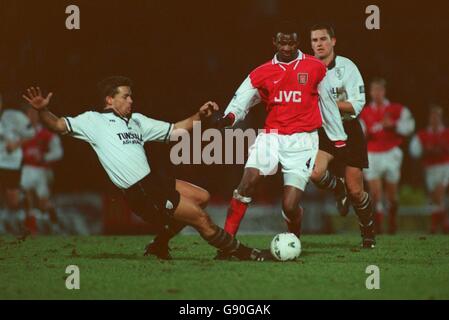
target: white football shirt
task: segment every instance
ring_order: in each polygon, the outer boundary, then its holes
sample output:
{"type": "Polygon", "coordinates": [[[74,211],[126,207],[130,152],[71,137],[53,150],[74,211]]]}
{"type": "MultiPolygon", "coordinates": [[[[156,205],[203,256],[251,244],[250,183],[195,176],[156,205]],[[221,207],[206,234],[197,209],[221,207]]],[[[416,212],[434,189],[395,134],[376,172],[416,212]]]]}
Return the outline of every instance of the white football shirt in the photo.
{"type": "Polygon", "coordinates": [[[3,111],[0,117],[0,169],[15,170],[20,170],[23,155],[22,150],[20,147],[12,152],[7,152],[6,147],[7,143],[13,142],[17,142],[24,139],[31,138],[34,136],[35,132],[27,116],[22,112],[17,110],[7,109],[3,111]]]}
{"type": "Polygon", "coordinates": [[[64,117],[70,134],[74,137],[80,139],[89,143],[97,154],[99,160],[112,182],[118,187],[122,189],[127,189],[150,173],[151,172],[145,152],[144,147],[144,143],[150,141],[159,141],[163,142],[168,141],[174,125],[167,122],[152,119],[138,113],[133,113],[129,119],[122,118],[111,111],[97,112],[93,111],[89,111],[74,117],[64,117]]]}
{"type": "Polygon", "coordinates": [[[332,87],[332,92],[336,101],[346,101],[351,103],[355,111],[355,115],[342,115],[346,117],[356,118],[362,110],[366,101],[364,83],[363,79],[356,65],[348,58],[340,56],[336,56],[333,62],[328,67],[327,77],[332,87]]]}

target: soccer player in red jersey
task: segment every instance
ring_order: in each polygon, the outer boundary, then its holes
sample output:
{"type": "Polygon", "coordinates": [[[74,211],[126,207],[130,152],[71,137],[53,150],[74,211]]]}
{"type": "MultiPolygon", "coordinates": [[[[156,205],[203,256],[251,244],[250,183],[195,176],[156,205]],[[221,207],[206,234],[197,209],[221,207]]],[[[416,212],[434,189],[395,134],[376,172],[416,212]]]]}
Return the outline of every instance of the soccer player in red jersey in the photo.
{"type": "Polygon", "coordinates": [[[449,233],[449,219],[445,203],[445,196],[447,188],[449,184],[449,128],[445,127],[443,121],[443,109],[439,106],[432,106],[430,110],[429,121],[428,127],[417,132],[410,144],[410,152],[413,157],[417,158],[421,158],[425,171],[425,176],[427,188],[430,196],[431,206],[431,225],[430,232],[435,234],[441,225],[444,233],[449,233]]]}
{"type": "MultiPolygon", "coordinates": [[[[26,194],[27,222],[34,221],[36,217],[31,214],[31,209],[33,205],[33,199],[37,198],[37,206],[42,214],[47,214],[50,219],[52,232],[58,232],[59,228],[56,210],[50,199],[50,188],[53,178],[52,164],[62,158],[63,154],[60,138],[42,125],[39,120],[38,112],[30,106],[27,108],[26,113],[36,133],[33,138],[26,141],[22,144],[23,156],[23,163],[21,175],[21,185],[26,194]]],[[[30,229],[35,224],[31,223],[30,229]]]]}
{"type": "MultiPolygon", "coordinates": [[[[312,172],[318,150],[318,134],[317,129],[323,126],[331,140],[344,146],[346,138],[338,108],[332,95],[330,84],[325,80],[326,68],[322,62],[314,57],[302,53],[298,48],[299,41],[296,26],[288,21],[277,26],[273,38],[273,44],[278,52],[271,60],[253,70],[240,86],[217,125],[219,127],[228,127],[245,118],[251,107],[261,102],[265,103],[267,114],[263,132],[259,134],[254,144],[250,148],[250,152],[240,184],[233,194],[225,224],[225,230],[232,235],[236,234],[248,206],[251,202],[256,184],[265,176],[276,173],[278,164],[281,164],[284,181],[282,205],[283,215],[289,231],[300,237],[302,210],[299,204],[300,199],[312,172]]],[[[216,258],[226,258],[219,253],[216,258]]]]}
{"type": "Polygon", "coordinates": [[[372,100],[370,104],[366,105],[360,115],[360,119],[364,127],[368,143],[368,150],[369,168],[364,171],[365,177],[368,182],[370,190],[376,210],[376,229],[377,233],[382,233],[383,215],[382,197],[383,191],[382,181],[385,181],[385,193],[389,209],[389,222],[388,233],[393,234],[397,231],[396,218],[398,207],[398,183],[399,185],[403,153],[400,147],[404,138],[412,133],[415,127],[415,123],[411,113],[408,108],[401,104],[391,102],[386,99],[386,80],[379,78],[372,81],[370,87],[370,95],[372,100]]]}

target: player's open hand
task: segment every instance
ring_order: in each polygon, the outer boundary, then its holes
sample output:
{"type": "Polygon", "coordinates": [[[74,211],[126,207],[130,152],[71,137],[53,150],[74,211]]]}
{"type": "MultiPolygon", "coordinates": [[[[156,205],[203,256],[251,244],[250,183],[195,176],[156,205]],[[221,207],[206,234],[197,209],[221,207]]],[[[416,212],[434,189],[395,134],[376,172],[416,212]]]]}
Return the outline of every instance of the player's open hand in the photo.
{"type": "Polygon", "coordinates": [[[201,119],[209,118],[214,112],[219,110],[219,106],[214,102],[210,101],[201,106],[199,110],[199,114],[201,119]]]}
{"type": "Polygon", "coordinates": [[[33,88],[35,87],[31,87],[26,90],[26,94],[21,95],[33,108],[37,110],[41,110],[47,107],[53,94],[51,92],[44,98],[39,87],[33,88]]]}

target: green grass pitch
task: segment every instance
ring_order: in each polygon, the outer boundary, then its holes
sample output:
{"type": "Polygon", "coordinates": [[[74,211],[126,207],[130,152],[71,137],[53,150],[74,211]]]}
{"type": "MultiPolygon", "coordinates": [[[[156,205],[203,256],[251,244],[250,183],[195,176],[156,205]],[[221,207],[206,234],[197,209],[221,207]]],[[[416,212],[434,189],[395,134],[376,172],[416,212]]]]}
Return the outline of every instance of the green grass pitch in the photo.
{"type": "MultiPolygon", "coordinates": [[[[378,237],[378,246],[373,250],[362,250],[358,248],[359,236],[355,234],[343,235],[306,235],[302,237],[303,252],[297,261],[284,263],[266,262],[213,261],[214,251],[198,236],[179,236],[171,242],[173,261],[159,261],[152,257],[143,257],[143,248],[151,237],[112,236],[60,237],[55,236],[28,238],[23,242],[11,237],[0,237],[0,299],[312,299],[449,299],[449,236],[427,236],[412,234],[378,237]],[[80,290],[69,290],[65,288],[66,270],[67,265],[78,265],[80,272],[80,290]],[[380,290],[366,290],[365,281],[369,275],[365,272],[368,265],[377,265],[380,270],[380,290]]],[[[268,247],[272,236],[248,235],[239,237],[244,243],[258,247],[268,247]]]]}

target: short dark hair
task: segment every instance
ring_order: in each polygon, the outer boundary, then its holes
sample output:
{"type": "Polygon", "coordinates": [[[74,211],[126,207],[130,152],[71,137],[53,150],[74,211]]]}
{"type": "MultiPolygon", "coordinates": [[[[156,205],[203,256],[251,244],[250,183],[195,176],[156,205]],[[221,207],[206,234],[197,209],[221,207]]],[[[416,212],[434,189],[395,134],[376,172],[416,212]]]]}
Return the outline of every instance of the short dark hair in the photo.
{"type": "Polygon", "coordinates": [[[371,80],[370,84],[377,84],[383,86],[385,89],[387,85],[387,81],[384,78],[380,77],[376,77],[371,80]]]}
{"type": "Polygon", "coordinates": [[[327,24],[322,24],[316,24],[310,28],[310,32],[318,30],[326,30],[330,37],[331,38],[335,38],[335,33],[334,29],[331,25],[327,24]]]}
{"type": "Polygon", "coordinates": [[[132,87],[133,85],[132,80],[126,77],[122,76],[111,76],[100,81],[97,85],[99,97],[99,101],[103,104],[105,104],[105,98],[109,96],[114,97],[118,92],[118,87],[125,86],[132,87]]]}
{"type": "Polygon", "coordinates": [[[273,33],[273,37],[276,38],[279,33],[288,34],[296,34],[299,40],[299,34],[297,24],[292,21],[285,20],[277,23],[274,28],[273,33]]]}

